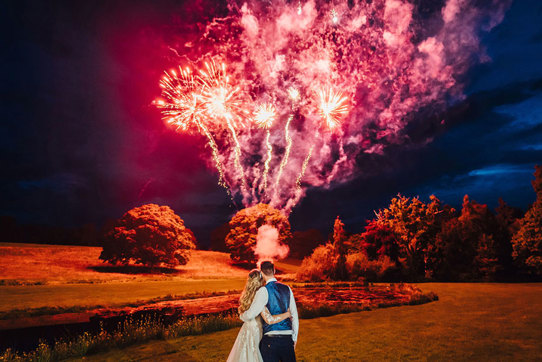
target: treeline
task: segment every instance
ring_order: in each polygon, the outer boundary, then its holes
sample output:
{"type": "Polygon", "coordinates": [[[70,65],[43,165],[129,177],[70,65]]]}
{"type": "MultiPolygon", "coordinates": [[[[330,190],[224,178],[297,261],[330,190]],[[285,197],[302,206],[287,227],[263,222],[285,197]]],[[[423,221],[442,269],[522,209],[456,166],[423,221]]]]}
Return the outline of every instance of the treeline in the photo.
{"type": "Polygon", "coordinates": [[[102,238],[104,231],[114,221],[108,221],[104,227],[98,227],[94,224],[87,224],[76,227],[67,227],[46,225],[34,224],[20,224],[14,217],[8,216],[0,216],[0,242],[21,243],[53,244],[70,245],[97,246],[101,246],[102,238]]]}
{"type": "Polygon", "coordinates": [[[392,199],[388,207],[377,212],[375,218],[368,221],[363,233],[348,235],[339,217],[335,222],[333,235],[327,244],[316,247],[312,254],[304,260],[297,277],[302,280],[349,280],[362,278],[372,281],[491,281],[542,280],[542,166],[536,166],[535,177],[532,184],[537,196],[536,200],[526,213],[499,200],[499,205],[493,213],[487,205],[478,203],[465,194],[461,211],[444,204],[433,194],[427,204],[416,197],[411,198],[400,195],[392,199]]]}

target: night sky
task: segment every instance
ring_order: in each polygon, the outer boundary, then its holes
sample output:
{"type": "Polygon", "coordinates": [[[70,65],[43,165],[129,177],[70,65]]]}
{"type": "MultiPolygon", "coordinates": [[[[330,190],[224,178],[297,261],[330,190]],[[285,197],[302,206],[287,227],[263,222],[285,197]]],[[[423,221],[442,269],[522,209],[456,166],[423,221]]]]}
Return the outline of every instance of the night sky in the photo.
{"type": "MultiPolygon", "coordinates": [[[[216,172],[206,167],[201,155],[209,152],[202,138],[179,134],[165,127],[158,111],[151,103],[160,93],[158,82],[163,70],[172,65],[167,43],[172,33],[185,31],[187,38],[197,33],[198,23],[227,12],[225,4],[200,0],[188,6],[181,1],[82,1],[52,2],[4,1],[0,6],[1,45],[1,105],[2,129],[0,140],[2,170],[0,214],[12,216],[22,223],[75,226],[87,223],[101,224],[107,219],[119,217],[130,208],[146,203],[168,204],[181,216],[203,244],[207,243],[209,232],[228,220],[237,210],[224,190],[218,186],[216,172]]],[[[464,194],[493,208],[501,197],[511,205],[525,209],[535,198],[530,182],[536,164],[542,164],[542,5],[539,0],[515,0],[500,24],[481,38],[491,61],[472,67],[466,78],[465,99],[436,114],[426,115],[409,130],[411,139],[431,137],[432,142],[417,147],[393,146],[382,155],[367,156],[359,166],[358,177],[349,183],[333,186],[329,189],[311,189],[289,218],[295,231],[318,227],[327,235],[336,216],[340,214],[349,231],[359,231],[373,210],[387,206],[391,197],[399,193],[427,200],[430,193],[459,208],[464,194]],[[430,124],[443,121],[445,126],[437,131],[430,124]]]]}

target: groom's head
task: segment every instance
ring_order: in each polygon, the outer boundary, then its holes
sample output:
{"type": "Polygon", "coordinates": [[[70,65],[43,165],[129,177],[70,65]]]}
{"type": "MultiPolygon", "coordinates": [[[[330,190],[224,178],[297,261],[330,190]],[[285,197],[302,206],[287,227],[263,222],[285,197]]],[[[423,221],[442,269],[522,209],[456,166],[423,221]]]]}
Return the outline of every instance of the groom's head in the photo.
{"type": "Polygon", "coordinates": [[[260,266],[260,269],[262,273],[264,278],[267,282],[267,280],[274,277],[274,275],[275,271],[273,262],[269,261],[263,261],[260,266]]]}

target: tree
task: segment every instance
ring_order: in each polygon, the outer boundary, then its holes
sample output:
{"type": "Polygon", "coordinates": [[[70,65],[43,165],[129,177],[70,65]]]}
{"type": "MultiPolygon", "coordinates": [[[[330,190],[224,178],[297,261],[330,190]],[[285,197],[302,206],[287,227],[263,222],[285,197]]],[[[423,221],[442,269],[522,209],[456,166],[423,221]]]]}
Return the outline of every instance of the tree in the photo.
{"type": "Polygon", "coordinates": [[[344,229],[344,223],[340,219],[338,215],[334,223],[333,240],[333,246],[336,254],[338,258],[336,263],[334,275],[333,279],[338,280],[347,280],[346,259],[346,248],[345,244],[346,238],[346,233],[344,229]]]}
{"type": "Polygon", "coordinates": [[[502,269],[498,256],[499,247],[496,241],[497,223],[494,216],[485,204],[480,204],[465,195],[460,215],[456,218],[450,218],[443,222],[441,229],[436,235],[434,243],[429,244],[427,254],[427,276],[439,280],[469,280],[482,278],[487,280],[494,279],[496,273],[502,269]]]}
{"type": "Polygon", "coordinates": [[[477,254],[475,258],[476,268],[479,275],[482,279],[490,281],[490,280],[494,280],[496,274],[499,268],[499,263],[497,255],[497,250],[494,239],[492,235],[488,235],[484,233],[481,237],[478,244],[477,254]]]}
{"type": "Polygon", "coordinates": [[[112,227],[106,234],[100,259],[116,264],[127,264],[132,262],[153,267],[163,264],[168,266],[183,265],[188,262],[190,255],[190,250],[195,248],[195,239],[192,232],[186,228],[182,219],[174,213],[172,209],[167,206],[161,206],[154,204],[147,204],[133,209],[125,213],[112,227]]]}
{"type": "Polygon", "coordinates": [[[513,252],[512,256],[519,268],[533,275],[542,276],[542,198],[538,198],[537,200],[520,221],[520,227],[518,231],[514,236],[512,240],[513,252]]]}
{"type": "Polygon", "coordinates": [[[365,232],[361,233],[361,244],[359,249],[365,253],[370,260],[375,260],[385,256],[389,257],[392,261],[397,262],[399,257],[399,249],[397,237],[389,227],[378,220],[370,220],[365,228],[365,232]]]}
{"type": "Polygon", "coordinates": [[[532,186],[534,190],[537,195],[538,198],[541,193],[542,193],[542,165],[535,165],[535,171],[534,173],[535,179],[531,181],[532,186]]]}
{"type": "Polygon", "coordinates": [[[512,256],[517,265],[523,270],[532,275],[538,276],[542,276],[542,166],[537,166],[534,174],[536,179],[532,182],[533,188],[537,194],[537,198],[535,202],[520,221],[520,225],[519,229],[512,239],[513,252],[512,256]]]}
{"type": "Polygon", "coordinates": [[[449,213],[453,213],[453,209],[447,208],[443,208],[439,200],[433,195],[431,195],[431,203],[427,205],[420,201],[418,197],[410,198],[399,195],[392,199],[388,208],[381,210],[377,213],[377,218],[379,222],[386,226],[397,236],[397,240],[399,247],[399,254],[412,278],[419,278],[424,276],[426,271],[426,253],[429,245],[434,239],[439,230],[445,215],[449,213]]]}
{"type": "MultiPolygon", "coordinates": [[[[462,230],[463,246],[462,250],[467,250],[463,254],[466,256],[465,263],[472,259],[472,268],[470,278],[477,278],[482,277],[485,279],[491,279],[495,274],[498,268],[496,259],[497,251],[497,246],[492,235],[497,231],[497,223],[494,216],[486,204],[480,204],[473,200],[470,200],[468,195],[465,194],[461,214],[458,219],[461,224],[460,227],[462,230]],[[484,264],[483,260],[487,260],[486,264],[488,263],[492,264],[491,275],[486,274],[490,271],[484,264]],[[472,247],[474,250],[472,256],[468,254],[472,247]],[[478,269],[481,265],[484,270],[478,269]]],[[[469,271],[465,270],[466,274],[469,271]]]]}
{"type": "Polygon", "coordinates": [[[496,275],[499,279],[508,278],[515,273],[512,255],[513,250],[511,241],[513,236],[519,229],[520,225],[519,221],[523,216],[523,212],[521,209],[510,206],[500,198],[498,207],[495,210],[495,218],[497,225],[497,229],[494,235],[497,251],[497,257],[499,264],[503,267],[496,271],[501,273],[496,275]]]}
{"type": "Polygon", "coordinates": [[[236,213],[229,223],[230,227],[230,231],[226,237],[226,244],[230,252],[230,257],[234,262],[241,263],[254,263],[258,260],[254,253],[254,249],[256,245],[258,230],[262,225],[269,225],[275,227],[279,233],[279,242],[287,245],[292,237],[289,221],[286,216],[281,212],[266,204],[261,203],[254,206],[243,209],[236,213]]]}
{"type": "Polygon", "coordinates": [[[472,271],[472,262],[475,255],[475,247],[466,241],[467,240],[464,236],[464,232],[463,225],[458,218],[453,218],[443,223],[441,231],[436,235],[434,243],[429,246],[427,256],[427,277],[441,281],[456,281],[465,279],[465,275],[470,275],[472,271]]]}

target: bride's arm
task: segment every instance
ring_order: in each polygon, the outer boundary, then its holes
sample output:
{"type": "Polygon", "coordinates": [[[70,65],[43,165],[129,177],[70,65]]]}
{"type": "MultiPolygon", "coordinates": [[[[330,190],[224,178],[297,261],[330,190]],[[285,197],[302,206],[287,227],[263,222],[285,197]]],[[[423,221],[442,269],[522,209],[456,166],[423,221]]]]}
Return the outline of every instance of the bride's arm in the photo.
{"type": "Polygon", "coordinates": [[[247,322],[257,317],[261,313],[268,301],[268,296],[266,288],[260,288],[257,292],[251,305],[248,310],[244,312],[240,315],[240,319],[245,322],[247,322]]]}
{"type": "Polygon", "coordinates": [[[261,315],[264,320],[267,324],[275,324],[280,322],[286,319],[291,317],[291,314],[289,310],[286,312],[281,314],[275,315],[271,315],[266,306],[261,313],[261,315]]]}

